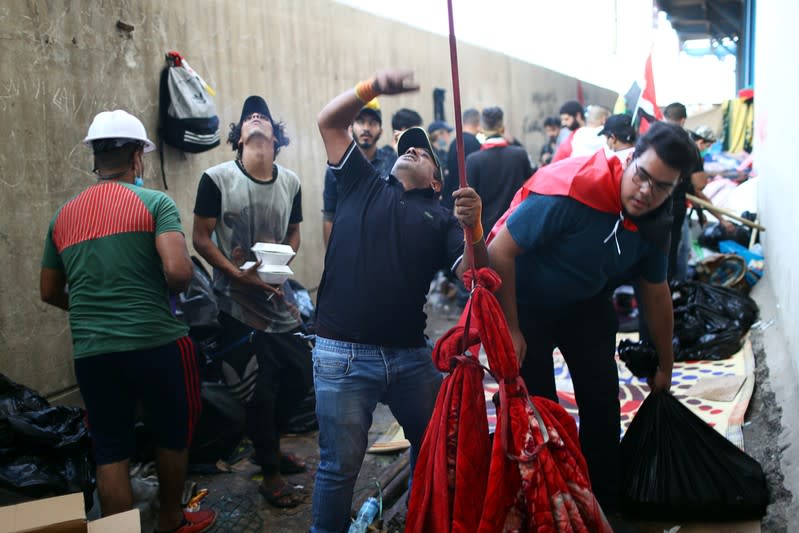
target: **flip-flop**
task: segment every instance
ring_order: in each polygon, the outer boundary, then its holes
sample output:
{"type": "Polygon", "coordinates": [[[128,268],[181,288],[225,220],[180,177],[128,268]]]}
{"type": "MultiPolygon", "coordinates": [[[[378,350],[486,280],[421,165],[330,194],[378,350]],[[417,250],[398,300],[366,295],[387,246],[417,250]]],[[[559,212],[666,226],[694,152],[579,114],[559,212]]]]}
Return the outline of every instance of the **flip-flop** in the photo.
{"type": "Polygon", "coordinates": [[[258,489],[259,493],[263,496],[270,505],[277,508],[294,508],[301,504],[303,500],[303,496],[291,485],[287,483],[281,487],[273,491],[268,490],[261,484],[259,484],[258,489]]]}
{"type": "Polygon", "coordinates": [[[307,467],[304,461],[295,455],[290,453],[281,454],[280,459],[280,473],[286,475],[302,473],[306,471],[307,467]]]}

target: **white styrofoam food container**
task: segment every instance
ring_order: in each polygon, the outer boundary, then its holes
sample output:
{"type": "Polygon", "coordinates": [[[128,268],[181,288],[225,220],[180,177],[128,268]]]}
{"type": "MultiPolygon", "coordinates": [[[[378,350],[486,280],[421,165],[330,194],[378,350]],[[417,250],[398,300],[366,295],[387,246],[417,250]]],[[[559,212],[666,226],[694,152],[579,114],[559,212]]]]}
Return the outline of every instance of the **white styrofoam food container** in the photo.
{"type": "MultiPolygon", "coordinates": [[[[284,282],[291,276],[293,276],[293,272],[289,266],[287,265],[262,264],[257,271],[259,276],[265,283],[278,285],[284,282]]],[[[248,261],[240,267],[243,270],[248,269],[257,263],[252,261],[248,261]]]]}
{"type": "Polygon", "coordinates": [[[260,242],[251,247],[251,249],[259,260],[264,264],[277,265],[286,265],[295,254],[294,250],[288,245],[283,244],[265,243],[260,242]]]}

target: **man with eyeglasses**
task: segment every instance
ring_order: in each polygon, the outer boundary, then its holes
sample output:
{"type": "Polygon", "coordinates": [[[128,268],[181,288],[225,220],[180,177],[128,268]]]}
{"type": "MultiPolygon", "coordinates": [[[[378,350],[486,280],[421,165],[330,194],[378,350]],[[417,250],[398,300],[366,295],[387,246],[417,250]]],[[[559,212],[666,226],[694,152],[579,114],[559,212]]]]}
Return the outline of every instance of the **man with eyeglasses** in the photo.
{"type": "Polygon", "coordinates": [[[269,504],[279,508],[296,507],[303,497],[282,475],[305,471],[305,464],[292,455],[280,452],[280,436],[295,408],[310,391],[312,373],[310,344],[297,334],[300,330],[299,315],[283,296],[280,286],[270,285],[260,279],[251,247],[258,242],[287,244],[296,252],[300,245],[300,224],[302,220],[300,180],[295,173],[274,161],[280,150],[289,143],[283,123],[274,120],[264,99],[259,96],[250,96],[244,102],[239,122],[231,124],[228,142],[238,157],[206,170],[199,182],[194,211],[193,242],[195,249],[214,268],[214,288],[218,301],[225,349],[222,366],[223,376],[233,395],[244,405],[246,416],[245,431],[253,442],[256,458],[264,476],[258,488],[269,504]],[[242,268],[247,261],[252,261],[250,268],[242,268]]]}
{"type": "Polygon", "coordinates": [[[608,158],[603,149],[590,156],[570,158],[542,168],[523,187],[528,197],[515,208],[489,245],[490,262],[504,281],[497,295],[505,313],[521,366],[521,373],[530,393],[557,401],[552,354],[554,346],[560,348],[570,370],[579,411],[581,443],[589,468],[593,489],[606,512],[615,512],[618,501],[620,410],[615,349],[618,322],[610,299],[615,286],[637,279],[640,283],[653,342],[659,357],[659,367],[648,383],[654,392],[669,391],[673,361],[672,344],[673,317],[670,292],[666,279],[670,223],[670,195],[682,171],[694,163],[694,147],[687,133],[678,126],[658,122],[638,140],[635,151],[622,161],[615,157],[608,158]]]}

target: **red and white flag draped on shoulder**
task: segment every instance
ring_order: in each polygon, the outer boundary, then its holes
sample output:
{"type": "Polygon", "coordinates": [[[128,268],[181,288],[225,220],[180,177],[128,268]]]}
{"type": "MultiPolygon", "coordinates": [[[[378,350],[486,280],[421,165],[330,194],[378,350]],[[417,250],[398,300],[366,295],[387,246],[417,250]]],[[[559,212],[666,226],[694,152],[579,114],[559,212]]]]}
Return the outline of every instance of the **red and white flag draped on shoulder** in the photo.
{"type": "MultiPolygon", "coordinates": [[[[576,423],[561,406],[544,398],[530,397],[520,376],[518,363],[504,315],[493,293],[501,286],[500,277],[488,267],[475,271],[473,266],[464,276],[464,285],[474,287],[459,323],[437,342],[433,354],[434,363],[442,371],[450,373],[444,380],[416,463],[405,529],[409,533],[443,533],[558,532],[613,533],[592,492],[585,460],[580,450],[576,423]],[[493,445],[489,438],[483,383],[484,371],[477,358],[480,345],[485,349],[491,372],[499,384],[500,402],[493,445]]],[[[466,185],[456,44],[451,0],[448,0],[450,54],[451,58],[460,186],[466,185]]],[[[465,260],[470,261],[475,255],[470,243],[465,251],[465,260]]],[[[466,243],[473,242],[471,230],[466,230],[466,243]]]]}
{"type": "MultiPolygon", "coordinates": [[[[586,462],[580,450],[576,422],[561,406],[545,398],[529,396],[518,370],[518,364],[503,312],[493,294],[501,283],[497,274],[487,267],[477,271],[477,282],[459,324],[444,335],[436,344],[433,357],[438,369],[451,372],[444,381],[416,463],[405,530],[409,533],[590,532],[612,532],[592,492],[586,462]],[[500,405],[497,411],[497,425],[492,447],[490,443],[482,382],[485,371],[476,358],[481,343],[486,352],[491,372],[499,384],[500,405]]],[[[472,271],[466,273],[465,284],[471,286],[472,271]]]]}

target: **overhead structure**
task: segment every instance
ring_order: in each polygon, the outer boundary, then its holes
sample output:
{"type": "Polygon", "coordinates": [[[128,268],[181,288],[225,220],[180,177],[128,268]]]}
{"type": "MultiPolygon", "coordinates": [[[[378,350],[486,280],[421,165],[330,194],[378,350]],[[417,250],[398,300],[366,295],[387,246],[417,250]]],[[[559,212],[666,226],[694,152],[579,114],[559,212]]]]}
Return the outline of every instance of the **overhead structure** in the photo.
{"type": "Polygon", "coordinates": [[[737,60],[737,89],[753,85],[754,78],[753,67],[754,54],[755,0],[655,0],[655,4],[659,10],[665,12],[672,26],[677,33],[681,42],[702,39],[709,39],[713,48],[724,47],[730,53],[735,55],[737,60]]]}

